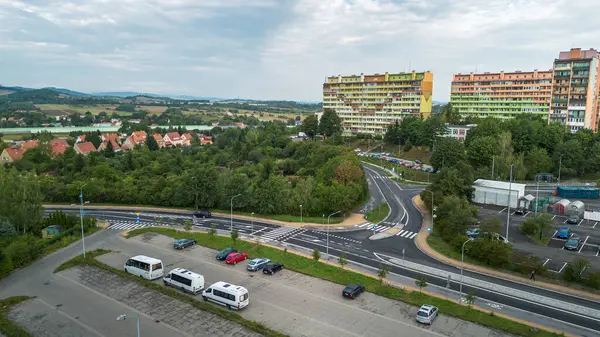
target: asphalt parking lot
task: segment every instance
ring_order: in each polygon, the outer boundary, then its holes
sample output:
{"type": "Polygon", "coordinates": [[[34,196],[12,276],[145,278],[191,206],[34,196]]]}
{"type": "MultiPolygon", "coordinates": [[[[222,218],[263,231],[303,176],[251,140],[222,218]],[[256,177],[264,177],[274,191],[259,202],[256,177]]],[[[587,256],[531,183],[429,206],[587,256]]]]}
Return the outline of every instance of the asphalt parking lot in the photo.
{"type": "MultiPolygon", "coordinates": [[[[582,220],[577,224],[566,224],[567,216],[559,214],[549,214],[553,220],[552,229],[552,237],[546,246],[539,245],[535,243],[518,229],[526,220],[534,218],[535,212],[528,212],[523,215],[517,214],[511,209],[509,232],[508,238],[514,250],[526,256],[531,255],[537,256],[547,269],[552,272],[558,273],[562,273],[567,265],[577,258],[584,258],[591,263],[591,269],[595,271],[600,271],[600,258],[599,254],[600,240],[600,222],[596,221],[582,220]],[[582,243],[576,251],[570,251],[563,248],[566,240],[555,236],[561,227],[566,227],[570,229],[572,236],[580,237],[582,243]]],[[[479,205],[478,220],[483,221],[490,218],[495,218],[500,219],[503,225],[502,234],[505,235],[508,212],[506,207],[491,205],[479,205]]]]}

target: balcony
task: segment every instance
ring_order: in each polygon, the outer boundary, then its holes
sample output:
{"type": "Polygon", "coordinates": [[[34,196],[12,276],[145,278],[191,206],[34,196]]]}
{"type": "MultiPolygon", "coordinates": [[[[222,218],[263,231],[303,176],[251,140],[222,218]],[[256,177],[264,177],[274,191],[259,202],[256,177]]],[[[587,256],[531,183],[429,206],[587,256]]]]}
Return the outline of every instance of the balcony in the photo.
{"type": "Polygon", "coordinates": [[[570,76],[570,72],[555,72],[554,74],[554,78],[569,78],[570,76]]]}
{"type": "Polygon", "coordinates": [[[568,99],[564,98],[553,98],[552,101],[552,103],[567,103],[568,101],[568,99]]]}
{"type": "Polygon", "coordinates": [[[590,64],[588,63],[581,64],[575,63],[574,65],[573,63],[573,68],[580,68],[578,69],[585,68],[589,68],[590,66],[590,64]]]}
{"type": "Polygon", "coordinates": [[[568,108],[569,111],[585,111],[586,107],[585,105],[569,105],[568,108]]]}
{"type": "Polygon", "coordinates": [[[586,87],[588,86],[588,82],[571,82],[572,87],[573,86],[577,86],[586,87]]]}

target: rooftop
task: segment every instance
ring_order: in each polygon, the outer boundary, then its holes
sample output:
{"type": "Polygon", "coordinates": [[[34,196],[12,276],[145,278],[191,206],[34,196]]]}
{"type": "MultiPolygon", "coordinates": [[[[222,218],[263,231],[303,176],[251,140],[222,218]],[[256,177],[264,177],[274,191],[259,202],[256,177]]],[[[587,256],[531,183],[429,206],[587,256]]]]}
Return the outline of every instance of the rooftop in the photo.
{"type": "Polygon", "coordinates": [[[515,182],[510,183],[505,181],[501,181],[481,179],[477,179],[473,184],[473,186],[485,187],[490,188],[509,190],[509,189],[514,190],[518,190],[526,188],[526,184],[515,183],[515,182]]]}

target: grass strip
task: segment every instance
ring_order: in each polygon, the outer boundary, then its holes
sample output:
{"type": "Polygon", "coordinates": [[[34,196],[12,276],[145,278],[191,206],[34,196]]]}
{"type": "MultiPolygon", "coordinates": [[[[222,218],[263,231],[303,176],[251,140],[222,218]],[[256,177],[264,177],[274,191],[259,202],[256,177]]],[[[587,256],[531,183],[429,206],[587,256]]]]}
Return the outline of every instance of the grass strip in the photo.
{"type": "MultiPolygon", "coordinates": [[[[284,263],[287,269],[307,275],[343,285],[357,283],[365,285],[367,291],[385,297],[403,302],[418,307],[425,303],[437,306],[443,314],[520,336],[542,337],[561,336],[554,333],[542,330],[536,330],[527,325],[488,313],[455,303],[451,301],[417,292],[409,292],[382,284],[376,278],[322,262],[317,262],[307,257],[275,248],[237,239],[235,246],[238,250],[247,252],[250,258],[261,256],[284,263]]],[[[195,238],[198,244],[209,248],[220,249],[232,246],[232,240],[227,237],[207,234],[207,233],[177,231],[173,229],[145,227],[129,232],[128,238],[147,233],[157,233],[177,239],[184,238],[195,238]]]]}
{"type": "Polygon", "coordinates": [[[272,337],[290,337],[278,331],[269,328],[260,323],[246,319],[236,313],[229,310],[223,309],[214,305],[197,300],[180,292],[157,283],[134,276],[122,270],[117,269],[107,265],[97,260],[96,257],[110,252],[109,250],[99,249],[93,251],[87,252],[86,257],[78,256],[62,264],[56,268],[54,272],[58,272],[78,265],[84,265],[93,266],[116,274],[122,277],[138,283],[148,288],[162,293],[171,297],[190,304],[200,310],[210,312],[220,317],[237,323],[265,336],[272,337]]]}
{"type": "Polygon", "coordinates": [[[7,317],[13,306],[17,304],[27,300],[32,299],[32,297],[24,296],[15,296],[0,300],[0,332],[4,335],[8,337],[34,337],[28,331],[11,321],[7,317]]]}
{"type": "Polygon", "coordinates": [[[365,215],[365,219],[372,223],[378,223],[384,220],[388,215],[390,210],[388,205],[386,202],[382,202],[376,207],[370,211],[365,215]]]}

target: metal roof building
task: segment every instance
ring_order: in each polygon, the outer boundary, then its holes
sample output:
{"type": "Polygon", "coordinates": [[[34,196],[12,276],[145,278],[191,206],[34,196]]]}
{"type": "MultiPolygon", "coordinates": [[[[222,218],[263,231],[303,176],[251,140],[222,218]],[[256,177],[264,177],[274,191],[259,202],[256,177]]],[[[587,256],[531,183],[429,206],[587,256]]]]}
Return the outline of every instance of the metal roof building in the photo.
{"type": "Polygon", "coordinates": [[[515,183],[511,183],[503,181],[499,181],[482,179],[478,179],[473,184],[474,191],[472,201],[476,203],[497,205],[500,206],[507,206],[509,201],[509,194],[510,196],[510,207],[516,208],[520,197],[525,196],[525,184],[515,183]]]}

